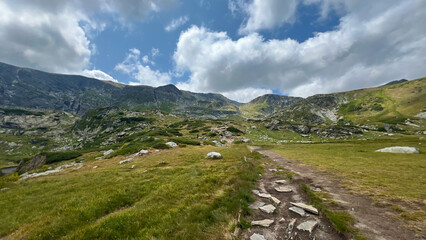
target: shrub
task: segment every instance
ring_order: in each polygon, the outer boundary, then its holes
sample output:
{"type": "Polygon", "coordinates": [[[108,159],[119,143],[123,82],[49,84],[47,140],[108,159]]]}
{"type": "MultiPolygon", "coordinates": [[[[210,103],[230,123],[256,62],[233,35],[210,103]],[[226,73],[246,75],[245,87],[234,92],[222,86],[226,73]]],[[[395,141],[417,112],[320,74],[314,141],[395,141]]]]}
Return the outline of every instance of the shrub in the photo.
{"type": "Polygon", "coordinates": [[[229,128],[228,126],[227,131],[231,132],[235,134],[239,134],[244,133],[244,132],[232,126],[230,127],[229,128]]]}
{"type": "Polygon", "coordinates": [[[200,145],[200,142],[199,141],[183,138],[172,138],[169,140],[179,144],[196,145],[200,145]]]}
{"type": "Polygon", "coordinates": [[[63,152],[50,152],[44,153],[46,156],[46,164],[50,164],[51,163],[64,161],[76,158],[82,155],[81,152],[75,151],[67,151],[63,152]]]}

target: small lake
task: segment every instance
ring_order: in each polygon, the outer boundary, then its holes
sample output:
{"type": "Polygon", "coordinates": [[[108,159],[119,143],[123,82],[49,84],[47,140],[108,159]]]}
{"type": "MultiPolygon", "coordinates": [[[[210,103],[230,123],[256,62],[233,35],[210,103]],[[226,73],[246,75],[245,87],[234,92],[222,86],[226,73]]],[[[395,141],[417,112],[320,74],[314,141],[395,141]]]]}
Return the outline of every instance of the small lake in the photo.
{"type": "Polygon", "coordinates": [[[17,168],[17,166],[10,166],[12,167],[7,167],[1,168],[1,174],[10,174],[15,172],[17,168]]]}

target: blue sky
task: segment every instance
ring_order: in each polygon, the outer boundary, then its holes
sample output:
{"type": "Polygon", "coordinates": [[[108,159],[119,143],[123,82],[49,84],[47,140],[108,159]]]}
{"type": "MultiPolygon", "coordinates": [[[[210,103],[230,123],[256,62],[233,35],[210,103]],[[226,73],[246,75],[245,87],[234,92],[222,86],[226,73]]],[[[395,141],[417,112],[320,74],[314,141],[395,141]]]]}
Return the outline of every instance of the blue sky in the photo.
{"type": "Polygon", "coordinates": [[[171,83],[184,90],[221,93],[234,100],[246,102],[260,95],[272,93],[307,97],[314,94],[341,91],[376,86],[392,80],[404,78],[411,79],[425,76],[426,30],[420,23],[426,22],[426,0],[379,0],[367,3],[354,0],[208,0],[199,1],[193,0],[86,0],[5,0],[0,3],[0,61],[21,66],[59,73],[76,74],[129,84],[158,86],[171,83]]]}

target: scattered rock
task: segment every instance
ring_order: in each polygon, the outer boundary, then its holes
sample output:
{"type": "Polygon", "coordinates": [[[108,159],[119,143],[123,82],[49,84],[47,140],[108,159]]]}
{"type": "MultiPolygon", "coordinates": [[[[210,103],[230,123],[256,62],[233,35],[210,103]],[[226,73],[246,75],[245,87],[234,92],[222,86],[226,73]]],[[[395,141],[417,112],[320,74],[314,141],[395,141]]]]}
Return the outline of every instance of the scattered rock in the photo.
{"type": "Polygon", "coordinates": [[[69,164],[65,164],[58,167],[52,170],[44,171],[46,172],[27,174],[29,173],[25,173],[20,176],[20,180],[42,176],[46,176],[53,173],[57,173],[60,172],[65,169],[71,167],[78,165],[82,166],[84,164],[80,163],[73,162],[69,164]]]}
{"type": "Polygon", "coordinates": [[[10,188],[5,187],[5,188],[0,189],[0,191],[5,191],[9,189],[10,188]]]}
{"type": "Polygon", "coordinates": [[[257,226],[268,227],[275,221],[271,219],[262,219],[264,220],[254,221],[251,222],[252,226],[257,226]]]}
{"type": "Polygon", "coordinates": [[[94,166],[93,169],[99,168],[98,167],[98,166],[94,166]]]}
{"type": "Polygon", "coordinates": [[[303,209],[298,207],[292,206],[294,207],[290,207],[289,210],[295,213],[301,215],[299,216],[305,217],[309,215],[305,212],[305,210],[303,209]]]}
{"type": "Polygon", "coordinates": [[[133,165],[132,164],[131,169],[134,169],[135,165],[133,165]]]}
{"type": "Polygon", "coordinates": [[[220,153],[216,152],[209,152],[206,157],[206,158],[211,159],[221,159],[222,157],[222,155],[220,153]]]}
{"type": "Polygon", "coordinates": [[[277,169],[273,168],[269,169],[267,169],[271,172],[277,172],[277,169]]]}
{"type": "Polygon", "coordinates": [[[216,140],[211,141],[214,143],[215,143],[216,146],[220,146],[221,147],[225,145],[220,142],[216,140]]]}
{"type": "Polygon", "coordinates": [[[104,152],[103,155],[106,156],[107,156],[114,152],[115,151],[111,149],[109,150],[104,152]]]}
{"type": "Polygon", "coordinates": [[[260,210],[264,212],[269,214],[274,212],[276,208],[272,205],[270,204],[263,206],[259,208],[260,210]]]}
{"type": "Polygon", "coordinates": [[[277,187],[274,189],[278,192],[284,193],[288,193],[294,191],[290,188],[286,187],[277,187]]]}
{"type": "Polygon", "coordinates": [[[310,205],[309,205],[302,203],[296,203],[290,202],[291,205],[304,209],[304,210],[314,214],[318,215],[318,213],[319,213],[317,209],[310,205]]]}
{"type": "Polygon", "coordinates": [[[302,223],[297,226],[297,228],[298,230],[307,231],[310,233],[313,231],[318,224],[318,222],[313,220],[309,220],[307,221],[302,223]]]}
{"type": "Polygon", "coordinates": [[[129,162],[133,160],[133,158],[128,158],[130,159],[123,160],[119,162],[119,164],[123,164],[129,162]]]}
{"type": "Polygon", "coordinates": [[[141,149],[143,150],[141,150],[137,153],[140,157],[141,156],[145,154],[148,154],[150,152],[147,150],[141,149]]]}
{"type": "Polygon", "coordinates": [[[288,181],[284,180],[276,180],[275,183],[280,184],[284,184],[288,181]]]}
{"type": "Polygon", "coordinates": [[[259,234],[254,233],[250,238],[250,240],[266,240],[264,236],[259,234]]]}
{"type": "Polygon", "coordinates": [[[265,193],[259,193],[258,196],[263,198],[267,198],[269,199],[273,196],[271,194],[265,193]]]}
{"type": "Polygon", "coordinates": [[[420,153],[419,149],[414,147],[402,146],[396,146],[394,147],[389,147],[377,150],[375,151],[378,152],[396,153],[403,153],[407,154],[416,153],[420,153]]]}
{"type": "Polygon", "coordinates": [[[178,145],[174,142],[167,142],[166,145],[168,145],[170,147],[177,147],[178,145]]]}
{"type": "Polygon", "coordinates": [[[279,223],[284,223],[285,221],[284,217],[283,219],[282,217],[279,221],[279,223]]]}
{"type": "Polygon", "coordinates": [[[250,205],[249,206],[250,209],[256,210],[265,205],[265,203],[260,201],[257,201],[255,202],[250,205]]]}

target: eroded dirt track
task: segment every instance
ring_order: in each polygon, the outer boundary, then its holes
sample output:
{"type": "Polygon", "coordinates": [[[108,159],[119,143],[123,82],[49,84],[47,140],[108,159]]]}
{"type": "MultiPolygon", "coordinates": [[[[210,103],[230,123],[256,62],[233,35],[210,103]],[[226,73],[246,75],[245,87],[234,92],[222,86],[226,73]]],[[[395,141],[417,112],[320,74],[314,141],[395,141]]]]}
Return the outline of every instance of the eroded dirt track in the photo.
{"type": "MultiPolygon", "coordinates": [[[[278,239],[345,239],[345,236],[338,235],[332,227],[330,223],[322,214],[303,217],[290,211],[289,212],[290,202],[298,201],[308,203],[307,197],[300,185],[302,182],[308,184],[311,188],[326,192],[332,195],[334,201],[338,203],[341,210],[344,210],[351,214],[356,220],[356,227],[360,230],[362,234],[370,239],[381,240],[424,239],[415,236],[414,232],[407,229],[402,221],[394,217],[392,212],[386,208],[375,206],[373,201],[365,196],[355,195],[350,193],[345,189],[340,186],[340,179],[330,174],[315,171],[311,166],[304,165],[297,161],[286,158],[274,152],[251,146],[250,149],[270,158],[276,165],[290,171],[297,173],[299,176],[294,177],[292,181],[286,184],[294,191],[291,193],[278,193],[275,189],[277,186],[276,180],[280,179],[279,175],[275,174],[266,167],[266,172],[262,177],[259,184],[259,192],[266,192],[271,194],[278,198],[281,202],[277,207],[276,213],[272,215],[264,213],[260,210],[256,210],[252,220],[267,219],[274,219],[274,223],[269,228],[261,227],[253,227],[243,232],[242,239],[248,239],[255,233],[262,234],[267,240],[278,239]],[[311,234],[304,231],[298,231],[296,227],[301,223],[310,219],[318,221],[318,225],[311,234]],[[292,219],[296,219],[293,233],[289,235],[286,231],[290,222],[292,219]],[[285,221],[278,222],[282,217],[285,221]]],[[[263,198],[256,196],[261,202],[270,203],[263,198]]]]}

